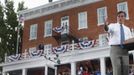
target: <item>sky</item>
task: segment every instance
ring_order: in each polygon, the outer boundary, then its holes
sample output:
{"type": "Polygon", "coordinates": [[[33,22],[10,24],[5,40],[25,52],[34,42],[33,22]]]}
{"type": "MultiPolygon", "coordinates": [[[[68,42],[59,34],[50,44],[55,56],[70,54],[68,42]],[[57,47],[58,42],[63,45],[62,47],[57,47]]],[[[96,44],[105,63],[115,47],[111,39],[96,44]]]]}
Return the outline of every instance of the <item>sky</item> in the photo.
{"type": "MultiPolygon", "coordinates": [[[[48,0],[12,0],[16,3],[14,5],[16,9],[17,7],[19,2],[24,1],[25,2],[24,6],[27,7],[29,8],[27,9],[33,8],[38,6],[43,5],[48,3],[48,0]]],[[[3,4],[4,0],[0,0],[3,4]]],[[[57,0],[52,0],[55,1],[59,1],[57,0]]]]}

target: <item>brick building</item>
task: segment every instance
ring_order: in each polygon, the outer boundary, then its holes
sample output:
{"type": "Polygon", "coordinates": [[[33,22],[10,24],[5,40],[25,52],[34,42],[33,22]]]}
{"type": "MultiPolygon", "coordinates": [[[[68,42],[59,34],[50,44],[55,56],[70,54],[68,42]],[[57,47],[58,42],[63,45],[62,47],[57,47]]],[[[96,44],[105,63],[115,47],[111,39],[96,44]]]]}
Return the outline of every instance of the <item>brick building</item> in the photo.
{"type": "MultiPolygon", "coordinates": [[[[125,10],[127,13],[127,24],[131,29],[133,26],[133,17],[132,13],[134,12],[132,9],[132,4],[131,0],[124,1],[124,0],[106,1],[101,1],[97,0],[93,1],[89,1],[90,3],[89,5],[88,2],[85,1],[85,3],[81,0],[80,4],[79,1],[69,1],[65,0],[67,2],[60,3],[62,4],[51,3],[47,5],[44,5],[44,7],[47,6],[48,6],[46,9],[41,6],[30,10],[29,11],[25,10],[22,14],[24,13],[25,19],[23,38],[23,43],[22,47],[23,51],[26,49],[33,47],[37,47],[39,44],[43,43],[44,45],[51,44],[54,46],[61,45],[63,41],[60,40],[54,37],[55,36],[60,36],[57,38],[61,38],[63,34],[60,35],[56,34],[55,33],[52,29],[55,27],[60,26],[66,23],[67,23],[68,28],[67,29],[67,34],[72,36],[77,39],[84,38],[84,37],[88,39],[98,39],[100,34],[102,34],[104,33],[102,27],[102,26],[104,23],[103,17],[108,17],[110,23],[112,22],[116,22],[116,15],[117,11],[121,10],[125,10]],[[33,38],[32,34],[30,37],[30,27],[35,27],[35,33],[33,38]],[[49,25],[47,24],[51,24],[51,26],[49,27],[46,27],[49,25]],[[79,3],[74,5],[75,2],[77,2],[79,3]],[[48,28],[49,31],[47,31],[47,29],[48,28]],[[64,20],[65,19],[67,20],[64,20]]],[[[65,41],[67,41],[66,39],[65,41]]],[[[32,32],[32,29],[31,30],[32,32]]]]}
{"type": "MultiPolygon", "coordinates": [[[[14,75],[18,74],[23,75],[59,75],[60,73],[63,75],[76,75],[80,67],[84,69],[88,68],[89,73],[94,73],[98,71],[100,71],[101,75],[106,75],[107,71],[108,70],[112,68],[110,63],[109,56],[109,47],[107,44],[107,34],[103,31],[104,19],[107,17],[110,23],[116,22],[116,13],[119,11],[124,11],[127,13],[126,24],[132,31],[133,36],[134,34],[134,29],[133,31],[134,25],[134,17],[133,0],[59,0],[61,1],[52,2],[35,8],[22,11],[20,11],[20,15],[24,16],[25,19],[24,24],[23,36],[22,47],[22,53],[17,55],[5,57],[8,59],[4,63],[0,65],[1,66],[3,67],[3,75],[9,74],[10,75],[14,75]],[[17,59],[13,59],[13,57],[15,58],[17,59]]],[[[130,64],[133,64],[133,57],[130,61],[130,64]]],[[[129,52],[133,55],[133,51],[129,52]]]]}

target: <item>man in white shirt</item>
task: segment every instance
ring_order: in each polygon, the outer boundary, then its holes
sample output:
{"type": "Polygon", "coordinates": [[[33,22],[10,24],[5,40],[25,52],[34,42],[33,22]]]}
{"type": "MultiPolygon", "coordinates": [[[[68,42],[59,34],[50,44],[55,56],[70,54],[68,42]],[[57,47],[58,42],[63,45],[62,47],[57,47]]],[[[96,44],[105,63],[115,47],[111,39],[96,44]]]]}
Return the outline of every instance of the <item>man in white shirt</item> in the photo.
{"type": "Polygon", "coordinates": [[[109,39],[109,45],[111,46],[110,53],[110,58],[112,63],[113,71],[113,75],[129,75],[129,57],[128,50],[126,49],[124,49],[123,44],[124,41],[132,37],[130,29],[126,26],[124,24],[126,16],[126,13],[122,11],[119,11],[117,14],[117,23],[112,23],[108,25],[108,21],[106,20],[104,28],[105,30],[106,31],[110,34],[109,39]]]}
{"type": "Polygon", "coordinates": [[[124,31],[125,36],[125,40],[129,40],[127,39],[131,38],[131,33],[130,29],[123,24],[117,23],[112,23],[110,24],[109,24],[108,28],[109,28],[108,32],[109,32],[111,36],[109,38],[109,45],[120,45],[121,43],[121,37],[120,32],[121,34],[120,29],[120,25],[122,25],[124,29],[125,33],[124,31]]]}

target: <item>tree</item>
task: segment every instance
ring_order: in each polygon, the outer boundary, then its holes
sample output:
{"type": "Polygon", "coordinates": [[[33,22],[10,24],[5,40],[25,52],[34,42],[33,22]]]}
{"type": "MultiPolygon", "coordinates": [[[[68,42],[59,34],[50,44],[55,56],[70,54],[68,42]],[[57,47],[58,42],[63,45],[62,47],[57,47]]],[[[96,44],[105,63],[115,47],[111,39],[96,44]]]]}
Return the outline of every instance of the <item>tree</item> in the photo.
{"type": "MultiPolygon", "coordinates": [[[[7,53],[7,55],[14,54],[16,53],[16,48],[17,38],[17,34],[16,27],[20,26],[22,25],[18,25],[19,23],[17,17],[17,13],[15,11],[14,6],[14,2],[11,0],[5,0],[5,6],[3,6],[0,2],[0,40],[1,38],[0,47],[0,60],[1,58],[0,62],[4,61],[4,54],[7,53]]],[[[21,10],[27,9],[25,8],[24,7],[24,2],[20,2],[18,5],[18,7],[17,12],[21,10]]],[[[20,31],[21,35],[19,36],[22,36],[22,31],[23,27],[21,27],[20,31]]]]}
{"type": "Polygon", "coordinates": [[[28,8],[24,7],[24,1],[20,2],[19,1],[17,12],[19,12],[19,11],[27,9],[28,8]]]}
{"type": "Polygon", "coordinates": [[[6,0],[5,3],[5,10],[6,18],[5,23],[7,27],[7,31],[8,31],[6,35],[8,38],[6,39],[7,41],[7,45],[9,51],[10,49],[10,53],[8,54],[14,54],[16,50],[16,46],[17,32],[15,30],[16,27],[18,26],[17,15],[15,12],[14,6],[14,2],[9,0],[6,0]]]}
{"type": "Polygon", "coordinates": [[[6,46],[6,39],[5,41],[6,35],[5,36],[6,32],[7,32],[5,23],[4,18],[4,11],[3,6],[0,1],[0,62],[3,61],[4,55],[3,53],[6,53],[6,49],[5,51],[6,47],[5,44],[6,46]]]}

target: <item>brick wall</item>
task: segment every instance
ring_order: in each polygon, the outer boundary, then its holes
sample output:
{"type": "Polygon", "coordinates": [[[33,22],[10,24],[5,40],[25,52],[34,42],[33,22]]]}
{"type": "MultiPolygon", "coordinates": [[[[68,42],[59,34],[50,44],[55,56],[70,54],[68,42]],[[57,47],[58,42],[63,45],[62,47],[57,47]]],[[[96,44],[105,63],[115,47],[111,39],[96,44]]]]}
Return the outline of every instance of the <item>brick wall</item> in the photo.
{"type": "MultiPolygon", "coordinates": [[[[126,25],[127,25],[132,28],[133,27],[134,29],[134,14],[133,3],[134,1],[132,0],[103,0],[105,1],[96,2],[98,3],[93,3],[88,5],[77,7],[72,9],[66,10],[56,13],[44,16],[43,16],[33,19],[25,21],[25,23],[23,35],[23,40],[22,49],[23,51],[21,52],[24,52],[24,50],[29,48],[32,47],[37,47],[40,43],[47,44],[53,44],[53,46],[57,46],[58,44],[54,38],[52,37],[44,38],[44,22],[47,20],[52,19],[53,21],[53,27],[55,27],[59,25],[60,25],[61,19],[61,17],[65,16],[69,16],[69,24],[71,25],[69,25],[73,31],[73,32],[78,38],[86,36],[90,39],[98,39],[98,35],[102,33],[104,33],[103,28],[103,26],[98,26],[97,23],[97,8],[103,7],[106,6],[107,8],[108,18],[110,23],[112,22],[116,22],[117,5],[117,3],[126,1],[128,2],[128,6],[129,20],[127,20],[126,25]],[[82,11],[87,11],[88,25],[88,29],[84,29],[78,30],[78,13],[80,12],[84,12],[82,11]],[[30,42],[29,38],[30,30],[30,25],[32,24],[38,24],[38,25],[37,39],[35,40],[31,40],[30,42]]],[[[55,34],[54,32],[53,34],[55,34]]]]}

